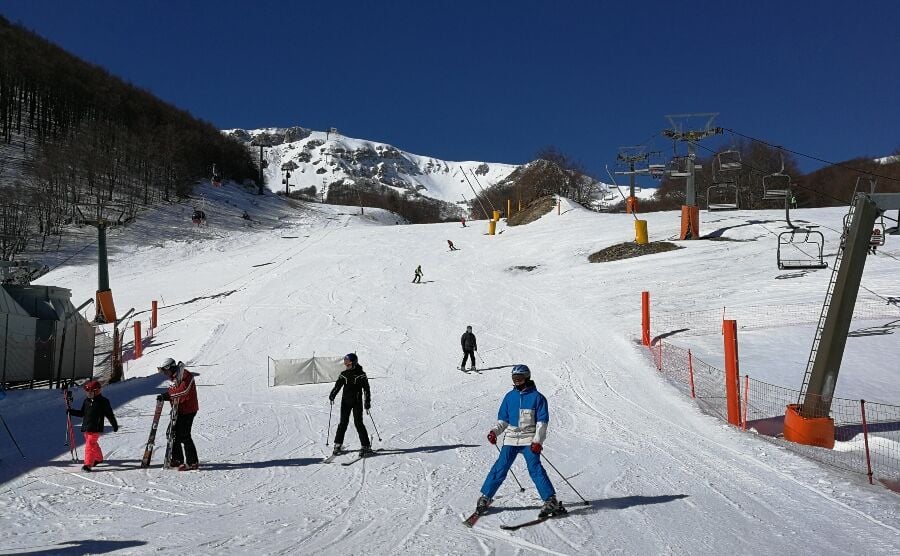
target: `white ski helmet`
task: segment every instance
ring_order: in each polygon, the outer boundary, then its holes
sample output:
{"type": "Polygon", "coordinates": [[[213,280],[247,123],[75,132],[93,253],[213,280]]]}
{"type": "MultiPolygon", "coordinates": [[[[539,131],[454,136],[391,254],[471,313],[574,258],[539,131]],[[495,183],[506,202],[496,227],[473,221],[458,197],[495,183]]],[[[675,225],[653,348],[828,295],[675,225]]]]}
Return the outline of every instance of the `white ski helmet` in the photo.
{"type": "Polygon", "coordinates": [[[169,372],[173,371],[176,364],[175,360],[171,358],[166,358],[158,368],[159,371],[164,372],[169,372]]]}

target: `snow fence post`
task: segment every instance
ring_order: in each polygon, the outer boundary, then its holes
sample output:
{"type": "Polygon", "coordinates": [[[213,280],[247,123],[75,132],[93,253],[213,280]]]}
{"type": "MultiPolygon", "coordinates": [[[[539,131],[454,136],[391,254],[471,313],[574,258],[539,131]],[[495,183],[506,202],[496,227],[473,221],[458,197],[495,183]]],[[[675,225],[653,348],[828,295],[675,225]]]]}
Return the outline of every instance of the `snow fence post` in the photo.
{"type": "Polygon", "coordinates": [[[688,360],[689,376],[691,391],[691,397],[696,399],[695,390],[694,376],[693,369],[692,358],[692,354],[690,349],[688,349],[688,360]]]}
{"type": "Polygon", "coordinates": [[[743,432],[747,430],[747,417],[748,407],[749,385],[749,375],[745,375],[743,397],[742,428],[743,432]]]}
{"type": "Polygon", "coordinates": [[[158,311],[158,304],[157,300],[151,300],[151,318],[150,325],[151,331],[157,327],[158,319],[157,321],[158,311]]]}
{"type": "Polygon", "coordinates": [[[873,477],[868,438],[868,431],[865,407],[865,401],[861,399],[860,401],[861,409],[862,422],[864,442],[867,466],[867,475],[870,484],[873,484],[873,477]]]}
{"type": "Polygon", "coordinates": [[[725,380],[726,384],[727,418],[729,424],[736,426],[740,426],[741,413],[740,408],[740,395],[738,358],[737,327],[736,320],[726,320],[723,322],[724,330],[724,346],[726,373],[725,380]]]}
{"type": "Polygon", "coordinates": [[[650,346],[650,295],[648,291],[643,291],[641,295],[642,311],[642,342],[644,346],[650,346]]]}

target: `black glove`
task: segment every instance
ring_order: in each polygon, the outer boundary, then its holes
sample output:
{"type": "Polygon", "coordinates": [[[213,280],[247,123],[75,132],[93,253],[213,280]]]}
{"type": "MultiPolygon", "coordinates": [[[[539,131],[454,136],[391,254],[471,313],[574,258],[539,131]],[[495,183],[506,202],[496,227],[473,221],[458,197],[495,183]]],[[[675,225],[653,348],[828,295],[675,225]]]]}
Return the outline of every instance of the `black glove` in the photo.
{"type": "Polygon", "coordinates": [[[112,427],[114,432],[117,432],[119,428],[118,425],[113,425],[113,427],[112,427]]]}
{"type": "Polygon", "coordinates": [[[335,396],[331,395],[329,396],[329,400],[332,405],[334,404],[335,396]]]}
{"type": "Polygon", "coordinates": [[[163,401],[170,401],[171,399],[171,395],[167,392],[157,395],[157,399],[163,401]]]}
{"type": "Polygon", "coordinates": [[[367,411],[370,410],[371,406],[371,402],[367,400],[364,405],[364,409],[367,411]]]}

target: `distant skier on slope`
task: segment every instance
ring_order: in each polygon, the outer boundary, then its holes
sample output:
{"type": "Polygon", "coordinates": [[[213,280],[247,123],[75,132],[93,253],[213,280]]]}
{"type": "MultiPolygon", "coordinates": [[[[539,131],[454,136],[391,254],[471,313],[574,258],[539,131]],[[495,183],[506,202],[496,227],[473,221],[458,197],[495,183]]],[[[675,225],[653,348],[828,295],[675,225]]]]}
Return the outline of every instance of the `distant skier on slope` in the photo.
{"type": "Polygon", "coordinates": [[[421,270],[421,265],[418,265],[414,273],[414,279],[411,281],[414,283],[421,283],[421,279],[423,275],[422,268],[421,270]]]}
{"type": "Polygon", "coordinates": [[[519,364],[513,367],[511,376],[514,388],[506,394],[498,412],[498,424],[489,431],[487,438],[491,444],[496,444],[498,435],[505,431],[504,444],[496,461],[486,478],[481,490],[482,496],[477,500],[476,513],[484,513],[492,501],[493,497],[505,479],[510,468],[519,452],[524,454],[529,473],[544,503],[539,515],[540,518],[567,513],[567,511],[555,496],[555,490],[540,460],[543,443],[546,437],[549,414],[547,399],[538,392],[527,365],[519,364]]]}
{"type": "Polygon", "coordinates": [[[454,251],[459,249],[455,247],[452,241],[448,239],[447,241],[449,248],[450,251],[454,251]]]}
{"type": "Polygon", "coordinates": [[[334,455],[342,452],[344,436],[349,423],[349,418],[352,411],[355,426],[361,442],[360,456],[365,456],[372,453],[369,436],[363,421],[363,408],[367,411],[371,408],[371,400],[369,384],[362,366],[358,364],[358,356],[354,353],[349,353],[344,358],[345,370],[341,372],[329,396],[329,400],[333,404],[338,393],[343,387],[343,394],[340,409],[340,420],[336,430],[334,441],[334,455]]]}
{"type": "Polygon", "coordinates": [[[477,340],[475,335],[473,334],[471,325],[466,327],[466,331],[461,337],[461,345],[464,356],[459,370],[466,370],[465,368],[467,360],[471,357],[471,364],[470,371],[474,371],[476,368],[475,352],[477,351],[477,340]]]}
{"type": "Polygon", "coordinates": [[[80,409],[68,409],[68,414],[82,418],[81,430],[85,439],[84,460],[82,470],[88,472],[92,471],[93,466],[103,461],[103,454],[98,441],[100,436],[103,432],[105,418],[109,420],[114,432],[118,432],[118,424],[109,401],[101,393],[101,384],[95,380],[89,380],[83,387],[87,395],[80,409]]]}
{"type": "Polygon", "coordinates": [[[174,383],[165,393],[161,395],[164,400],[169,401],[175,409],[177,417],[172,431],[173,441],[170,463],[171,467],[177,467],[179,471],[197,470],[199,466],[197,450],[191,436],[192,424],[199,410],[199,405],[195,381],[192,373],[187,370],[181,362],[176,363],[172,358],[167,358],[157,370],[174,383]]]}

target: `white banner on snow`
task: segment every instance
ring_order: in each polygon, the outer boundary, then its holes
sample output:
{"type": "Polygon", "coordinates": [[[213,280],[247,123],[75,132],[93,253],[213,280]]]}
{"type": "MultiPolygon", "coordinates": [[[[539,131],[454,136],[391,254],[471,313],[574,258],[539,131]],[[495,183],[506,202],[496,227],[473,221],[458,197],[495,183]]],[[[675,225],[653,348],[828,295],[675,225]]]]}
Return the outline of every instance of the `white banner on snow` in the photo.
{"type": "Polygon", "coordinates": [[[344,369],[343,356],[328,356],[299,359],[282,359],[278,360],[270,358],[272,362],[271,368],[272,386],[310,384],[335,382],[340,374],[344,369]]]}

